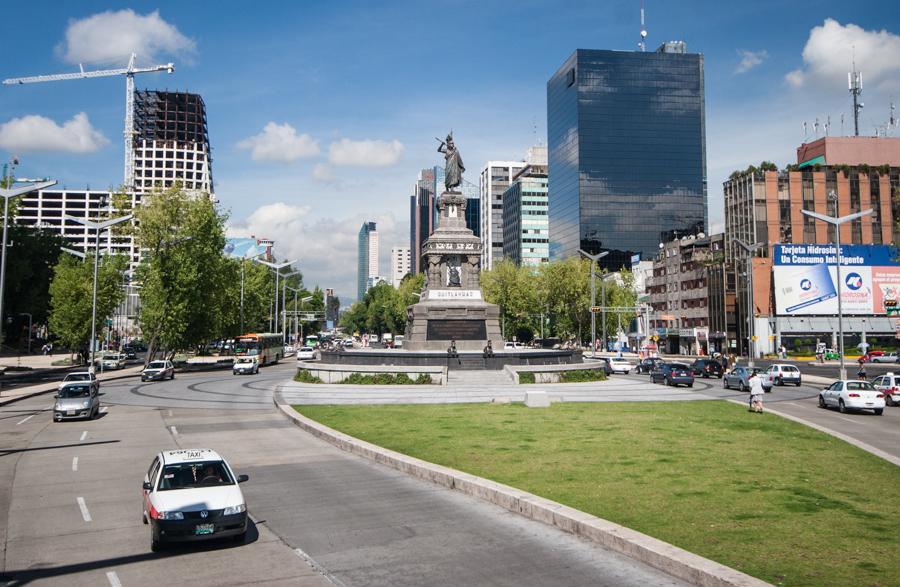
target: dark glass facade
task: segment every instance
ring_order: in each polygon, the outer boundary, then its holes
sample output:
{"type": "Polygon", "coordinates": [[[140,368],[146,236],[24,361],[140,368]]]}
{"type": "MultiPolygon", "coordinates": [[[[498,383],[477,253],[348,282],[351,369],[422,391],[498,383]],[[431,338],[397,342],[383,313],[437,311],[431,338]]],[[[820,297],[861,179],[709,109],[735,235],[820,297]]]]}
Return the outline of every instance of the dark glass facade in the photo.
{"type": "Polygon", "coordinates": [[[554,260],[578,254],[579,247],[589,252],[610,251],[600,264],[611,269],[630,265],[632,255],[639,253],[643,259],[654,258],[661,242],[704,231],[708,223],[707,210],[703,55],[677,52],[632,52],[578,49],[551,78],[547,86],[548,119],[550,255],[554,260]]]}

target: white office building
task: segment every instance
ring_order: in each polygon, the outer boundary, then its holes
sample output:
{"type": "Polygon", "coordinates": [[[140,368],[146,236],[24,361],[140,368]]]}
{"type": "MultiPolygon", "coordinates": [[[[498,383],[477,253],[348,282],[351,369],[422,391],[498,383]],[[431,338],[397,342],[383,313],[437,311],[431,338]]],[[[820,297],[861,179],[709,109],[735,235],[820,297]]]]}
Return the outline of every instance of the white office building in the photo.
{"type": "Polygon", "coordinates": [[[391,252],[391,283],[395,288],[399,287],[402,280],[411,271],[411,259],[409,247],[392,247],[391,252]]]}

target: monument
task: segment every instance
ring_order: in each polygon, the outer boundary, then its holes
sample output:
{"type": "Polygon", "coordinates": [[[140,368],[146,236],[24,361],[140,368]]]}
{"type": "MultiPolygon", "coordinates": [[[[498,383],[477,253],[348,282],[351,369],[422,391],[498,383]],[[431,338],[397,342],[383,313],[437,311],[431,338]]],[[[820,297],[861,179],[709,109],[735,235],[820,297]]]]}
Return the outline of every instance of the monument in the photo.
{"type": "Polygon", "coordinates": [[[484,301],[479,280],[482,243],[466,226],[465,215],[467,200],[462,193],[453,189],[460,185],[465,168],[450,133],[437,149],[445,155],[445,190],[438,198],[436,204],[439,211],[438,227],[422,246],[426,279],[426,286],[418,303],[408,307],[404,348],[410,351],[446,351],[453,341],[459,351],[482,351],[490,340],[495,349],[503,349],[503,343],[499,323],[499,307],[484,301]]]}

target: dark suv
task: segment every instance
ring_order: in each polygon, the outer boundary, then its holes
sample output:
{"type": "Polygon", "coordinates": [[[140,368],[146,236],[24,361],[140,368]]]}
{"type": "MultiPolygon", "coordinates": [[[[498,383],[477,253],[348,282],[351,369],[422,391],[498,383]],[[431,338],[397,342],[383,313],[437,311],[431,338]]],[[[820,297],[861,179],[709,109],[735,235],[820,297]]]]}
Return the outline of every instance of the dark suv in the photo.
{"type": "Polygon", "coordinates": [[[654,368],[657,363],[663,362],[663,359],[657,357],[643,358],[638,364],[636,370],[637,373],[641,373],[648,374],[652,372],[654,368]]]}
{"type": "Polygon", "coordinates": [[[701,376],[705,378],[714,377],[720,378],[724,375],[724,370],[720,362],[712,359],[696,359],[691,365],[691,370],[695,376],[701,376]]]}

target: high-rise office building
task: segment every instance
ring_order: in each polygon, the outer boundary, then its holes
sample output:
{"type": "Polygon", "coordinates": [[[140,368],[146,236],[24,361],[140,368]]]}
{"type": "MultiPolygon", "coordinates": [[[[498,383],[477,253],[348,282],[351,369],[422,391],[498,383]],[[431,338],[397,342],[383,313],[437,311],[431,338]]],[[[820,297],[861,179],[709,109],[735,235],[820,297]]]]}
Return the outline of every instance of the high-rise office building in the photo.
{"type": "Polygon", "coordinates": [[[490,270],[494,262],[500,260],[503,256],[503,206],[502,197],[512,181],[513,177],[527,165],[525,161],[488,161],[481,170],[479,181],[479,200],[481,229],[479,235],[483,243],[481,264],[483,270],[490,270]]]}
{"type": "Polygon", "coordinates": [[[702,232],[707,224],[704,81],[703,55],[687,53],[684,43],[671,41],[654,52],[635,52],[577,49],[547,82],[549,162],[550,255],[555,259],[577,255],[579,247],[591,253],[610,252],[600,263],[609,268],[629,266],[635,253],[648,260],[656,255],[660,243],[670,242],[672,238],[702,232]]]}
{"type": "Polygon", "coordinates": [[[503,256],[517,265],[538,265],[549,261],[548,188],[547,165],[528,165],[515,176],[511,185],[502,196],[503,208],[503,256]]]}
{"type": "Polygon", "coordinates": [[[394,287],[398,287],[405,276],[410,273],[410,251],[409,247],[392,247],[391,252],[391,282],[394,287]]]}
{"type": "Polygon", "coordinates": [[[361,301],[369,287],[369,278],[377,277],[379,260],[378,251],[378,235],[375,222],[364,222],[361,227],[358,237],[358,281],[357,300],[361,301]]]}

